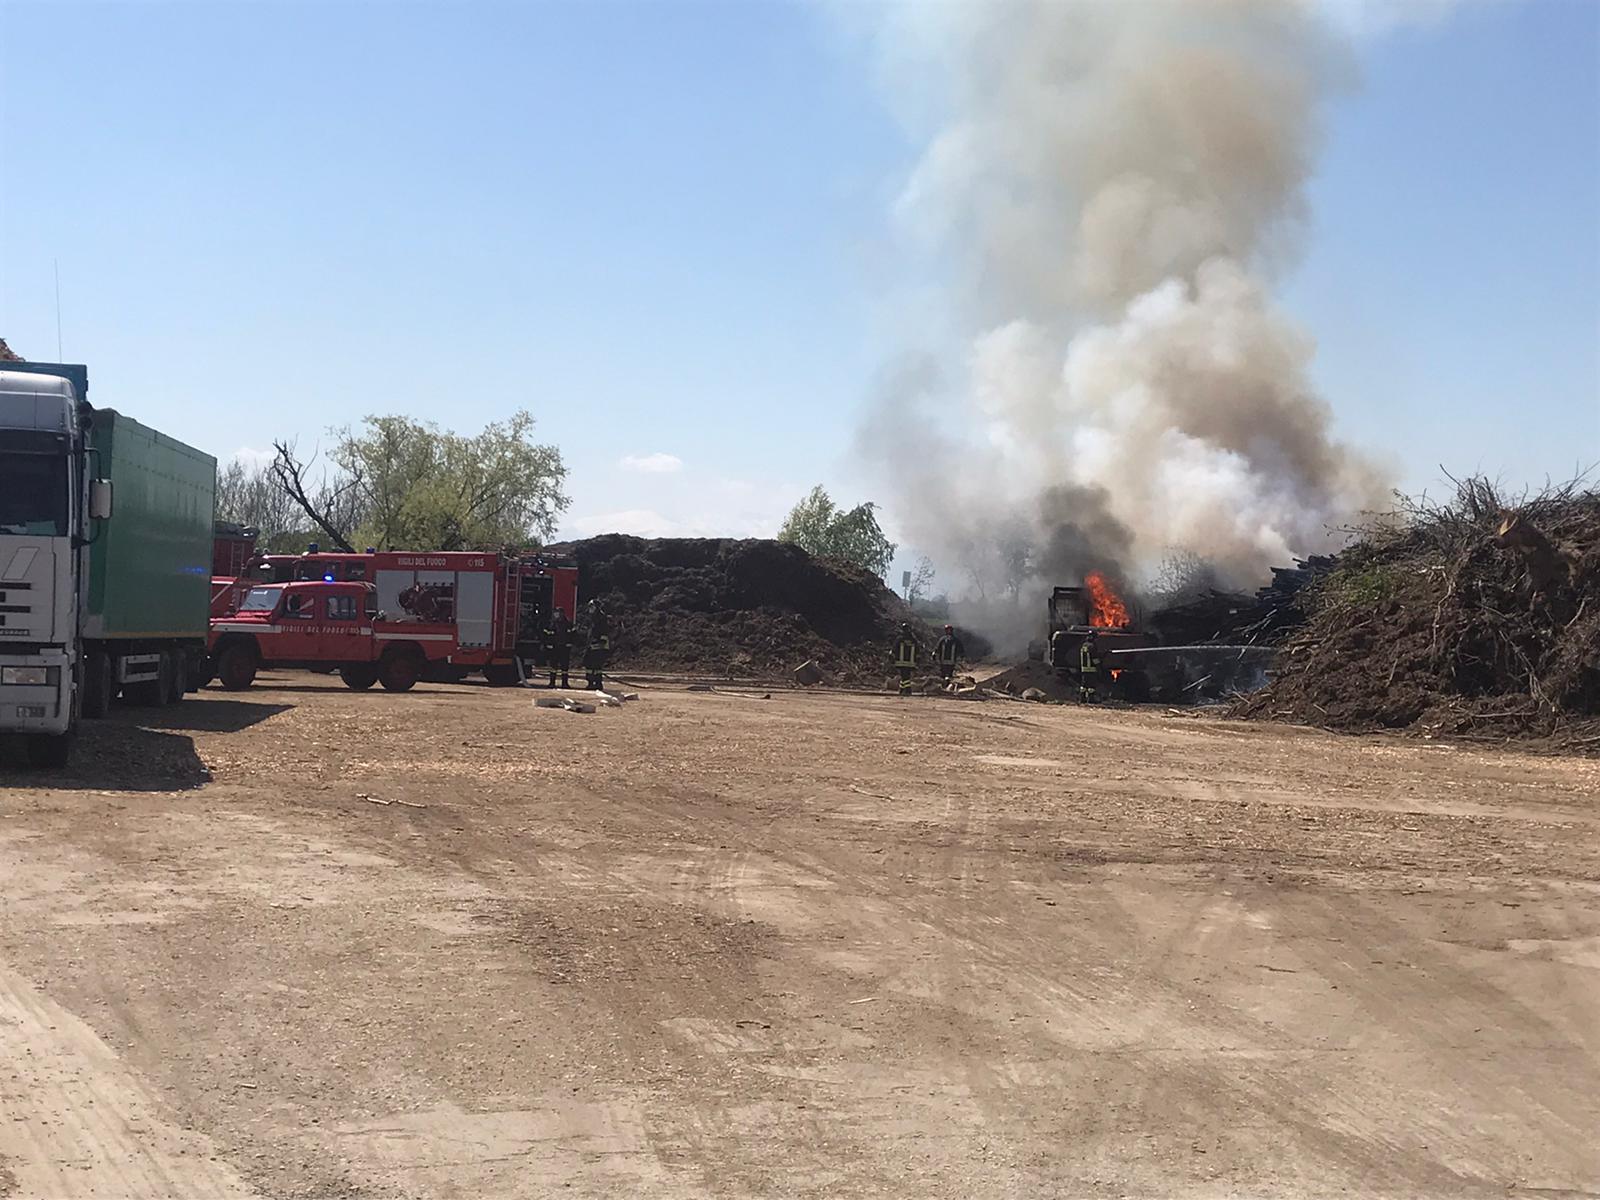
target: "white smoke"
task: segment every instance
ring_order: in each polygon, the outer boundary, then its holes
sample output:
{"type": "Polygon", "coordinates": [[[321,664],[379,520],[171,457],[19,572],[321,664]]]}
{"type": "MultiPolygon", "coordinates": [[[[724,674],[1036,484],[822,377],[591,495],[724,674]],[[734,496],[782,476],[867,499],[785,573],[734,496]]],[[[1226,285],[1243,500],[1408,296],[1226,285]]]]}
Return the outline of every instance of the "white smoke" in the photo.
{"type": "Polygon", "coordinates": [[[949,114],[901,193],[897,213],[946,255],[957,319],[975,329],[966,358],[941,374],[926,365],[897,374],[870,418],[863,441],[896,486],[894,511],[911,542],[974,573],[1004,575],[1022,542],[1040,582],[1070,582],[1089,567],[1136,575],[1177,548],[1198,552],[1234,584],[1253,583],[1271,565],[1331,547],[1334,529],[1386,495],[1379,472],[1330,434],[1330,411],[1308,382],[1314,341],[1275,307],[1271,288],[1302,238],[1320,106],[1344,76],[1344,56],[1311,5],[1290,0],[1101,0],[977,3],[898,10],[885,35],[901,65],[937,45],[956,74],[949,114]]]}

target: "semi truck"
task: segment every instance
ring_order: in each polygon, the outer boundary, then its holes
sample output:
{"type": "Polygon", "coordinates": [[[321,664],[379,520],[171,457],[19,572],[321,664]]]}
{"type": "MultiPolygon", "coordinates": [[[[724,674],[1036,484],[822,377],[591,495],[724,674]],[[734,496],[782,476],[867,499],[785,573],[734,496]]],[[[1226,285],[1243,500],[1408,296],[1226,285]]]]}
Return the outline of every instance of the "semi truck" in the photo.
{"type": "Polygon", "coordinates": [[[216,463],[212,457],[109,409],[93,409],[88,400],[88,372],[83,365],[7,361],[0,368],[0,734],[22,735],[30,761],[41,766],[65,765],[80,719],[103,716],[117,695],[134,704],[172,704],[202,683],[208,633],[216,463]]]}

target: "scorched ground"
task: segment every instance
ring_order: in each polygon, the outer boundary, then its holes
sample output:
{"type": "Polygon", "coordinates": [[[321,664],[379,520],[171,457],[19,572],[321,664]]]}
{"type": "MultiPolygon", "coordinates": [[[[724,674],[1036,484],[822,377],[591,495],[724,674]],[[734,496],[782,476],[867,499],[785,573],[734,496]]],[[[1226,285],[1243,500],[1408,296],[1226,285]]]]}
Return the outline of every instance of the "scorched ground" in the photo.
{"type": "Polygon", "coordinates": [[[1564,1195],[1600,1190],[1600,818],[1596,762],[1327,735],[1184,716],[838,694],[724,694],[650,688],[638,704],[588,715],[533,709],[525,692],[423,685],[409,695],[357,694],[309,676],[280,675],[241,698],[209,693],[174,710],[124,714],[92,729],[71,773],[46,788],[22,769],[0,768],[0,1196],[159,1197],[905,1196],[1564,1195]]]}

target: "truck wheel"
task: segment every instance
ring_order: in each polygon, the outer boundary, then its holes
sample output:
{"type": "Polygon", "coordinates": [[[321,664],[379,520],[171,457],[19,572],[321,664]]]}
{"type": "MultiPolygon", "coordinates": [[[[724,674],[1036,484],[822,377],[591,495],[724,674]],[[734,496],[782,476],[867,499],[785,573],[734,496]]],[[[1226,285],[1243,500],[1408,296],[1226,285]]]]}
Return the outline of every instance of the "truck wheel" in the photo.
{"type": "Polygon", "coordinates": [[[413,651],[393,651],[386,654],[379,664],[378,677],[384,689],[389,691],[402,692],[410,690],[416,684],[421,672],[421,662],[419,656],[413,651]]]}
{"type": "Polygon", "coordinates": [[[339,669],[339,675],[346,686],[353,690],[364,691],[374,686],[378,678],[377,668],[370,664],[356,664],[345,666],[339,669]]]}
{"type": "Polygon", "coordinates": [[[236,644],[225,648],[218,657],[217,666],[218,676],[224,689],[232,691],[247,690],[253,682],[258,668],[255,652],[248,646],[236,644]]]}
{"type": "Polygon", "coordinates": [[[73,734],[69,732],[56,735],[43,734],[29,735],[26,744],[26,754],[31,765],[43,768],[60,768],[67,765],[73,741],[73,734]]]}
{"type": "Polygon", "coordinates": [[[102,651],[91,651],[86,658],[84,668],[84,691],[82,709],[82,716],[89,719],[103,718],[109,710],[114,692],[110,657],[102,651]]]}
{"type": "Polygon", "coordinates": [[[122,694],[124,702],[137,707],[152,707],[162,705],[165,701],[165,668],[158,679],[125,684],[122,694]]]}
{"type": "Polygon", "coordinates": [[[164,689],[163,704],[174,705],[180,702],[188,690],[188,674],[186,657],[181,652],[169,652],[163,656],[162,671],[164,689]]]}

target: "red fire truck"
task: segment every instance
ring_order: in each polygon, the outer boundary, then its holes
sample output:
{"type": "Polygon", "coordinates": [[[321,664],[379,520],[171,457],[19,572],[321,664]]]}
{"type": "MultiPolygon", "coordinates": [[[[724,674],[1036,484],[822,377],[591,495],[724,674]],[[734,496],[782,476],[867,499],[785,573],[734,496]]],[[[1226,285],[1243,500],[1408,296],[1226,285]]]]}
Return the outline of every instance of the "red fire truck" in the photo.
{"type": "Polygon", "coordinates": [[[260,584],[250,589],[234,614],[212,622],[209,647],[212,666],[224,689],[248,689],[261,666],[336,670],[348,687],[362,691],[380,682],[386,690],[408,691],[432,664],[448,662],[457,647],[455,630],[448,623],[387,621],[377,608],[376,591],[372,584],[318,582],[260,584]]]}
{"type": "MultiPolygon", "coordinates": [[[[351,687],[372,686],[364,666],[381,665],[385,648],[412,661],[421,676],[457,678],[477,670],[494,686],[516,685],[530,668],[544,663],[543,633],[554,607],[576,617],[577,567],[541,557],[472,552],[411,553],[407,552],[313,553],[295,556],[259,556],[212,609],[213,667],[228,686],[222,663],[227,646],[252,638],[255,662],[341,670],[348,664],[361,668],[343,677],[351,687]],[[290,619],[291,630],[306,622],[329,630],[324,637],[339,639],[349,636],[345,624],[322,619],[334,584],[354,585],[362,597],[359,611],[371,630],[372,653],[346,657],[350,644],[338,639],[322,648],[316,640],[269,646],[265,643],[284,635],[253,627],[273,623],[273,614],[286,615],[290,596],[302,595],[299,605],[312,604],[312,615],[290,619]]],[[[240,652],[233,657],[237,679],[244,676],[240,652]]],[[[373,678],[398,691],[386,676],[380,668],[373,678]]],[[[395,684],[405,676],[396,666],[395,684]]]]}

